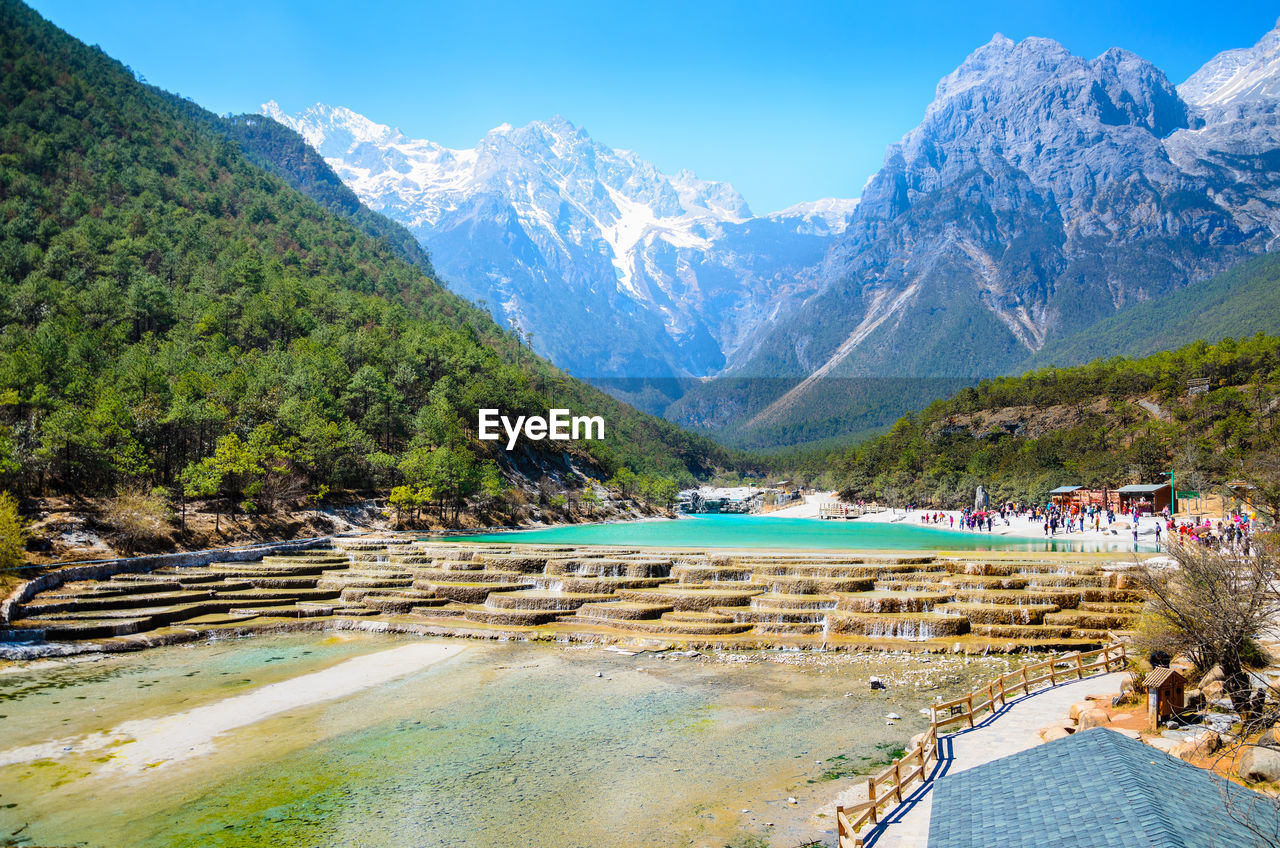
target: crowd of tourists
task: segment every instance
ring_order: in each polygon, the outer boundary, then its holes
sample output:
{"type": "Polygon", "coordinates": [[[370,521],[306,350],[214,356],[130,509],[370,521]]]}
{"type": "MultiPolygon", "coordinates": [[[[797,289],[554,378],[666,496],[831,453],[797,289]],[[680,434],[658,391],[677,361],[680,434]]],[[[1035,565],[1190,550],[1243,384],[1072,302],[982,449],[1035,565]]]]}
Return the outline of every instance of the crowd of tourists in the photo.
{"type": "MultiPolygon", "coordinates": [[[[953,513],[946,513],[938,511],[927,511],[922,514],[920,519],[923,524],[945,525],[950,529],[956,529],[957,525],[963,530],[992,532],[998,520],[1004,526],[1009,526],[1008,514],[1016,512],[1015,504],[1008,504],[995,509],[982,509],[966,508],[957,516],[953,513]]],[[[916,508],[916,504],[907,504],[908,513],[916,508]]]]}
{"type": "Polygon", "coordinates": [[[1171,519],[1166,519],[1166,530],[1169,538],[1177,537],[1182,543],[1196,543],[1246,555],[1251,552],[1253,545],[1254,523],[1247,515],[1235,510],[1224,519],[1213,522],[1206,516],[1203,521],[1177,522],[1171,519]]]}
{"type": "MultiPolygon", "coordinates": [[[[1072,505],[1067,509],[1051,503],[1043,506],[1034,506],[1029,508],[1027,518],[1031,523],[1041,523],[1045,536],[1053,536],[1059,533],[1084,532],[1090,529],[1096,532],[1109,527],[1116,522],[1116,514],[1114,510],[1096,504],[1072,505]]],[[[1136,508],[1130,516],[1132,527],[1137,530],[1140,515],[1136,508]]]]}
{"type": "MultiPolygon", "coordinates": [[[[1141,535],[1153,535],[1157,547],[1164,540],[1175,538],[1182,542],[1197,543],[1247,554],[1252,548],[1254,526],[1250,516],[1237,509],[1220,521],[1212,522],[1209,518],[1179,521],[1173,518],[1167,505],[1162,511],[1153,512],[1149,502],[1139,502],[1123,513],[1097,504],[1079,504],[1061,505],[1053,503],[1025,506],[1015,503],[1008,503],[986,509],[966,508],[959,513],[925,509],[920,515],[920,523],[953,529],[992,532],[996,526],[1010,526],[1010,519],[1018,515],[1031,523],[1040,525],[1046,537],[1075,533],[1116,531],[1117,519],[1124,520],[1123,527],[1136,543],[1141,535]]],[[[920,508],[918,504],[906,504],[908,514],[920,508]]]]}

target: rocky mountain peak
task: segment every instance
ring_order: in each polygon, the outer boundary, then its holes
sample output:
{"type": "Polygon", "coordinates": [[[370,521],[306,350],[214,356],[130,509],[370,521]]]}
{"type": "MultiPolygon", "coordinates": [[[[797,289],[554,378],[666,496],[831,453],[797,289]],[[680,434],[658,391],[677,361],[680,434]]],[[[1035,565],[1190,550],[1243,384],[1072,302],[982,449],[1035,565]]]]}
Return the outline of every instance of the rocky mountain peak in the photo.
{"type": "Polygon", "coordinates": [[[1233,107],[1243,107],[1274,101],[1280,98],[1280,20],[1275,27],[1264,35],[1253,47],[1232,49],[1219,53],[1178,87],[1179,94],[1189,103],[1204,110],[1212,118],[1214,113],[1233,107]]]}
{"type": "Polygon", "coordinates": [[[941,81],[920,125],[887,151],[885,168],[869,182],[860,209],[863,216],[891,217],[902,212],[920,196],[972,172],[1020,174],[1060,203],[1091,190],[1098,180],[1141,171],[1160,182],[1175,178],[1159,140],[1191,124],[1187,108],[1162,70],[1130,52],[1113,48],[1092,61],[1073,55],[1052,38],[1029,38],[1017,43],[998,36],[965,59],[958,68],[941,81]]]}
{"type": "MultiPolygon", "coordinates": [[[[845,232],[835,240],[822,269],[823,289],[777,320],[729,375],[787,373],[801,378],[740,426],[764,432],[831,406],[824,398],[851,377],[967,378],[1011,365],[1055,338],[1087,327],[1099,318],[1195,282],[1265,248],[1280,229],[1280,185],[1272,186],[1264,158],[1277,147],[1265,136],[1278,121],[1261,116],[1220,122],[1210,134],[1203,110],[1190,107],[1160,69],[1130,51],[1114,48],[1093,59],[1075,56],[1053,39],[1029,38],[1016,42],[998,34],[941,80],[920,124],[887,150],[884,167],[870,180],[845,232]]],[[[1268,94],[1276,36],[1270,35],[1252,49],[1225,53],[1187,84],[1208,99],[1268,94]]]]}

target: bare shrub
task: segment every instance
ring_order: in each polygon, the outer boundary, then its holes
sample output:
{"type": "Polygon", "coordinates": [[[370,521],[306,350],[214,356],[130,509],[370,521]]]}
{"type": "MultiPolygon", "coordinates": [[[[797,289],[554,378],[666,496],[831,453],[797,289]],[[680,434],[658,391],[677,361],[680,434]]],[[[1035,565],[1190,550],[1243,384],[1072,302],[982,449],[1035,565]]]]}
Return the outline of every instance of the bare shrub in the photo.
{"type": "Polygon", "coordinates": [[[1224,676],[1224,687],[1238,710],[1248,708],[1240,694],[1249,688],[1244,666],[1255,638],[1280,617],[1280,556],[1267,545],[1255,545],[1249,554],[1224,551],[1194,543],[1173,542],[1167,551],[1177,565],[1171,567],[1141,566],[1136,573],[1138,583],[1150,598],[1148,614],[1162,621],[1163,639],[1202,670],[1220,666],[1224,676]]]}
{"type": "Polygon", "coordinates": [[[127,488],[121,490],[106,502],[103,512],[103,518],[112,529],[115,541],[124,551],[131,553],[147,547],[165,537],[172,528],[172,515],[163,489],[146,490],[139,488],[127,488]]]}

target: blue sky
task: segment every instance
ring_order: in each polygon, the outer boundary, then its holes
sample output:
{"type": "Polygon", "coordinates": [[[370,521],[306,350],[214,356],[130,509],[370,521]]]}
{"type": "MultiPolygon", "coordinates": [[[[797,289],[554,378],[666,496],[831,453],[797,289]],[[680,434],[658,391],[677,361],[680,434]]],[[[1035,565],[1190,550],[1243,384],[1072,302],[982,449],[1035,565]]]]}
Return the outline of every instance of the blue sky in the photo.
{"type": "Polygon", "coordinates": [[[918,122],[938,80],[998,31],[1015,39],[1035,35],[1055,38],[1076,54],[1092,57],[1115,45],[1129,49],[1160,65],[1176,84],[1222,49],[1252,45],[1275,24],[1280,8],[1260,2],[1127,4],[1046,0],[990,3],[690,2],[459,2],[227,0],[213,4],[167,0],[36,0],[31,4],[54,23],[121,60],[154,84],[186,96],[217,112],[250,112],[271,98],[293,113],[317,101],[346,106],[375,120],[452,147],[471,147],[492,127],[562,115],[610,146],[631,149],[669,173],[687,167],[703,178],[730,181],[760,214],[821,196],[855,196],[881,162],[885,148],[918,122]]]}

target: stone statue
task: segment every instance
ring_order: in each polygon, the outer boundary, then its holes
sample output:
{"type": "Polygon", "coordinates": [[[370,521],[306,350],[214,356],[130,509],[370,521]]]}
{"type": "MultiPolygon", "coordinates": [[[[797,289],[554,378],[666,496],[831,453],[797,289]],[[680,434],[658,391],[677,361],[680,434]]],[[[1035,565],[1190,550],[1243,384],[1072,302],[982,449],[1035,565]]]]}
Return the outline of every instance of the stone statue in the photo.
{"type": "Polygon", "coordinates": [[[984,510],[988,508],[990,504],[990,498],[984,487],[980,484],[977,488],[975,494],[974,506],[976,510],[984,510]]]}

